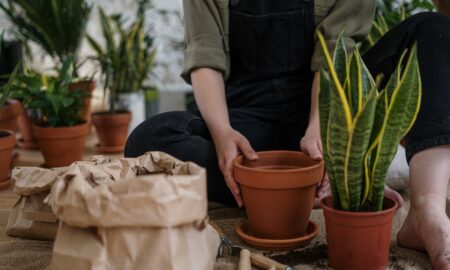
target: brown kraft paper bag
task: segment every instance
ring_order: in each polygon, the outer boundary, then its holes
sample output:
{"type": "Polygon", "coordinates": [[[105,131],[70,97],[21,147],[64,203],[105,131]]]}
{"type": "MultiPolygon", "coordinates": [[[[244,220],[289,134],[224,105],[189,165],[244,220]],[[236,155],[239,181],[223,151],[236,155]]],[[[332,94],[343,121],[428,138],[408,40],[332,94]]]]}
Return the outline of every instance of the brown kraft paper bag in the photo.
{"type": "Polygon", "coordinates": [[[158,152],[152,152],[137,158],[121,158],[101,165],[91,166],[85,163],[73,164],[53,185],[49,199],[53,211],[60,221],[57,236],[55,241],[50,269],[160,269],[169,270],[173,269],[200,270],[213,269],[220,241],[219,236],[207,223],[206,173],[204,169],[190,162],[184,163],[166,154],[158,152]]]}

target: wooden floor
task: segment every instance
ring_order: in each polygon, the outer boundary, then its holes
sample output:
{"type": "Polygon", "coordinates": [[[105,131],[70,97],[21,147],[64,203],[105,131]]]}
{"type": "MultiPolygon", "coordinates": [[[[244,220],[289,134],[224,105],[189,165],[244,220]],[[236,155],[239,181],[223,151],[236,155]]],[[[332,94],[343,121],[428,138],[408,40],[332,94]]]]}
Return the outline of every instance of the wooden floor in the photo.
{"type": "MultiPolygon", "coordinates": [[[[6,226],[8,219],[9,211],[19,197],[13,192],[13,188],[11,185],[8,189],[0,191],[0,243],[6,241],[15,239],[6,235],[6,226]]],[[[44,160],[42,155],[40,151],[35,151],[15,149],[19,155],[18,160],[15,166],[38,166],[43,164],[44,160]]],[[[95,149],[95,145],[97,141],[96,135],[92,133],[88,138],[86,143],[86,147],[84,155],[84,160],[90,156],[94,155],[98,155],[95,149]]],[[[117,155],[107,155],[113,157],[119,157],[123,156],[119,154],[117,155]]]]}

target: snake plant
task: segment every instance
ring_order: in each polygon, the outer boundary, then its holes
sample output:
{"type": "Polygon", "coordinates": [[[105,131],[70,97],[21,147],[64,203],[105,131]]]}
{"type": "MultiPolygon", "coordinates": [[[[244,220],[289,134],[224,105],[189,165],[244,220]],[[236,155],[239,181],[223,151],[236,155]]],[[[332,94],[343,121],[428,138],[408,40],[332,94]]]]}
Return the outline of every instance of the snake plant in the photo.
{"type": "Polygon", "coordinates": [[[347,52],[341,35],[338,40],[332,58],[322,35],[317,33],[328,65],[328,72],[321,70],[319,104],[320,124],[325,163],[331,186],[335,208],[350,211],[382,211],[384,194],[384,185],[388,168],[394,157],[400,140],[404,137],[412,126],[418,113],[421,99],[421,83],[415,45],[410,51],[408,57],[404,53],[384,89],[379,89],[364,63],[357,48],[350,56],[347,52]]]}

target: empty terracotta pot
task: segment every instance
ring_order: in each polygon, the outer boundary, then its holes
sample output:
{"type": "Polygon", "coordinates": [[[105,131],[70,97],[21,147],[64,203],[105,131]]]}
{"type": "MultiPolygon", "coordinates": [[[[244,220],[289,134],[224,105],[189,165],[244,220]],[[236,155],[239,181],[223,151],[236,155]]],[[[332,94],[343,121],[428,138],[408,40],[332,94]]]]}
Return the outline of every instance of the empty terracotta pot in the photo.
{"type": "Polygon", "coordinates": [[[22,110],[22,107],[20,102],[19,101],[10,99],[3,108],[0,108],[0,129],[6,129],[15,132],[17,131],[17,118],[20,114],[22,110]]]}
{"type": "Polygon", "coordinates": [[[104,112],[96,113],[92,114],[92,122],[96,129],[97,134],[100,142],[98,149],[101,152],[123,152],[127,137],[129,125],[131,120],[131,113],[127,111],[119,111],[113,114],[108,112],[104,112]]]}
{"type": "Polygon", "coordinates": [[[299,237],[305,235],[311,211],[313,207],[317,185],[323,178],[324,168],[323,161],[318,162],[311,159],[304,153],[291,151],[269,151],[258,153],[259,161],[250,161],[241,156],[237,157],[234,161],[234,176],[240,187],[248,217],[249,226],[253,236],[268,239],[287,239],[299,237]]]}
{"type": "Polygon", "coordinates": [[[20,114],[17,119],[18,126],[22,136],[18,141],[17,143],[20,148],[25,149],[38,149],[38,147],[36,139],[34,136],[32,128],[32,122],[31,118],[28,114],[27,110],[24,107],[22,103],[20,103],[22,108],[22,112],[20,114]]]}
{"type": "Polygon", "coordinates": [[[69,84],[68,89],[74,91],[84,91],[89,95],[84,98],[84,107],[81,112],[80,114],[82,119],[87,122],[90,123],[91,119],[90,120],[91,112],[91,99],[93,92],[95,88],[95,81],[91,80],[87,81],[81,81],[69,84]]]}
{"type": "Polygon", "coordinates": [[[89,124],[85,123],[84,124],[68,127],[42,127],[34,125],[33,128],[34,134],[38,141],[39,146],[43,154],[45,161],[45,167],[58,167],[67,166],[76,161],[82,160],[86,137],[89,132],[89,124]]]}
{"type": "Polygon", "coordinates": [[[323,199],[321,203],[324,212],[327,236],[326,234],[328,249],[328,260],[333,269],[340,270],[358,270],[362,269],[369,270],[379,270],[386,269],[388,262],[393,217],[398,206],[395,201],[385,196],[383,210],[378,212],[352,212],[333,209],[333,201],[331,196],[323,199]]]}
{"type": "Polygon", "coordinates": [[[10,130],[0,129],[0,190],[8,187],[11,183],[9,174],[11,165],[13,149],[15,145],[15,133],[10,130]]]}

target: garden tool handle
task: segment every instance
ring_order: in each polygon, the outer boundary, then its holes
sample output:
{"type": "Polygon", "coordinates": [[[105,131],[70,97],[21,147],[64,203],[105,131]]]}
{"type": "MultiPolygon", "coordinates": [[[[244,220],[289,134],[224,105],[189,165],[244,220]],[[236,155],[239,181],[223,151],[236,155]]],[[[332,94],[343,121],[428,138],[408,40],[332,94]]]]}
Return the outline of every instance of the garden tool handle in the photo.
{"type": "Polygon", "coordinates": [[[251,270],[251,264],[250,255],[251,255],[249,250],[245,249],[242,249],[240,252],[239,268],[237,269],[242,270],[251,270]]]}
{"type": "Polygon", "coordinates": [[[258,254],[254,253],[251,253],[250,257],[252,265],[254,265],[260,268],[265,269],[270,269],[274,268],[276,270],[288,270],[292,269],[292,268],[286,265],[280,263],[263,255],[258,254]]]}

